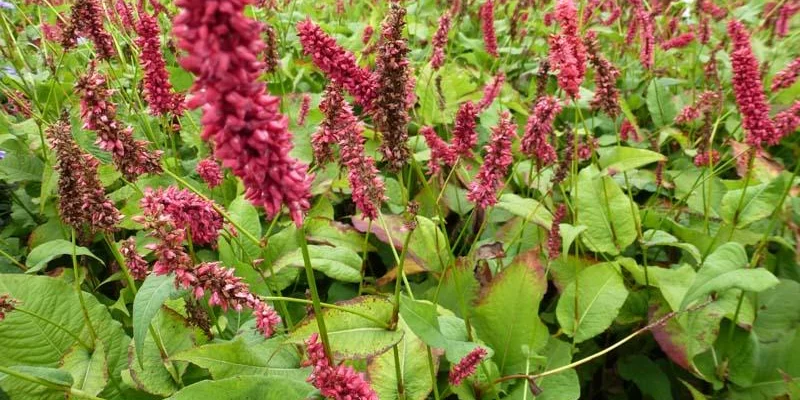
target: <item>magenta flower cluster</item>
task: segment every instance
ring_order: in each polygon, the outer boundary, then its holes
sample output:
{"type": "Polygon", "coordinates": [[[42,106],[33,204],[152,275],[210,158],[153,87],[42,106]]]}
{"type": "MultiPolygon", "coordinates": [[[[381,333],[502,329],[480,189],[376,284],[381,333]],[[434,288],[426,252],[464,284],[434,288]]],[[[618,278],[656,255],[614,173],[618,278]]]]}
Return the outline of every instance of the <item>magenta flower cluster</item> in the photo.
{"type": "Polygon", "coordinates": [[[181,115],[183,111],[184,96],[173,92],[166,66],[161,50],[160,31],[156,15],[149,15],[145,10],[140,10],[138,23],[136,29],[138,35],[136,42],[141,51],[140,59],[144,72],[144,94],[152,115],[166,115],[170,112],[174,115],[181,115]]]}
{"type": "Polygon", "coordinates": [[[0,321],[3,321],[9,313],[15,309],[17,302],[15,299],[11,298],[9,294],[2,294],[0,297],[0,321]]]}
{"type": "Polygon", "coordinates": [[[497,39],[494,26],[494,0],[486,0],[480,9],[479,13],[481,21],[481,27],[483,34],[484,44],[486,52],[495,58],[499,56],[497,46],[497,39]]]}
{"type": "Polygon", "coordinates": [[[489,144],[485,145],[486,154],[483,162],[475,179],[470,185],[467,195],[467,199],[483,209],[496,204],[498,191],[503,185],[507,170],[513,161],[511,150],[512,139],[516,136],[516,125],[512,123],[508,112],[503,112],[500,116],[500,120],[497,126],[493,128],[489,144]]]}
{"type": "Polygon", "coordinates": [[[449,12],[445,12],[439,19],[438,23],[438,27],[431,41],[433,50],[430,62],[433,69],[437,70],[443,66],[445,61],[445,51],[448,41],[448,36],[452,21],[449,12]]]}
{"type": "Polygon", "coordinates": [[[557,158],[556,152],[550,141],[553,129],[553,123],[556,117],[561,112],[561,106],[557,98],[550,96],[543,96],[535,104],[527,122],[524,134],[521,140],[521,150],[524,154],[534,157],[538,167],[553,165],[557,158]]]}
{"type": "Polygon", "coordinates": [[[314,333],[306,342],[308,358],[302,365],[312,367],[312,371],[307,381],[317,388],[324,397],[339,400],[378,400],[378,396],[366,381],[363,374],[357,372],[351,367],[344,365],[334,366],[325,354],[323,344],[319,342],[318,334],[314,333]]]}
{"type": "Polygon", "coordinates": [[[301,224],[304,213],[309,207],[311,177],[307,172],[307,166],[289,155],[292,148],[292,135],[288,129],[288,118],[279,112],[279,98],[267,94],[265,83],[259,79],[265,67],[258,57],[266,47],[260,36],[264,28],[262,24],[244,16],[244,8],[251,0],[179,0],[175,3],[182,11],[174,20],[174,32],[179,39],[178,46],[187,53],[180,61],[180,65],[197,76],[192,90],[193,95],[188,104],[190,108],[203,107],[203,138],[214,142],[216,157],[237,176],[241,178],[246,189],[246,197],[255,205],[263,206],[269,219],[275,217],[285,204],[297,226],[301,224]]]}
{"type": "Polygon", "coordinates": [[[211,157],[199,161],[196,167],[196,171],[201,178],[207,185],[208,187],[212,189],[218,186],[222,183],[224,176],[219,164],[211,157]]]}
{"type": "Polygon", "coordinates": [[[457,386],[461,384],[463,380],[475,373],[477,367],[486,357],[488,353],[483,347],[477,347],[465,356],[456,364],[452,366],[449,375],[449,383],[454,386],[457,386]]]}
{"type": "Polygon", "coordinates": [[[145,213],[153,215],[165,215],[170,217],[174,227],[189,230],[193,244],[201,245],[216,244],[223,222],[221,215],[215,210],[212,202],[204,199],[185,189],[179,189],[171,185],[170,187],[157,189],[147,188],[141,202],[141,206],[145,213]]]}
{"type": "Polygon", "coordinates": [[[549,60],[550,66],[558,71],[558,85],[572,98],[579,98],[579,90],[585,74],[586,52],[584,45],[579,35],[578,28],[577,11],[572,0],[558,0],[554,16],[561,26],[561,32],[556,35],[551,35],[550,40],[549,60]]]}
{"type": "Polygon", "coordinates": [[[750,36],[743,24],[736,20],[731,20],[728,24],[728,31],[733,47],[730,57],[733,71],[732,81],[736,102],[742,117],[742,125],[747,134],[746,141],[752,146],[760,146],[764,143],[775,144],[778,139],[775,128],[769,116],[769,106],[763,88],[758,61],[753,53],[750,42],[750,36]]]}

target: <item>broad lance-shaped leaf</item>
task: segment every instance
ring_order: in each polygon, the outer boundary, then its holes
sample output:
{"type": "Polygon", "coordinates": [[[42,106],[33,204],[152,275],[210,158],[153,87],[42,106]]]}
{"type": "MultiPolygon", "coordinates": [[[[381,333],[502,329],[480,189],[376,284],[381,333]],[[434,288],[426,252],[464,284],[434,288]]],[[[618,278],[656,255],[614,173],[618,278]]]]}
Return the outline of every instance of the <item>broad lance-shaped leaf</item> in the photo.
{"type": "Polygon", "coordinates": [[[40,245],[33,249],[29,254],[26,260],[26,264],[28,268],[27,273],[35,273],[46,267],[48,262],[60,256],[73,254],[90,256],[104,265],[102,260],[95,255],[87,248],[80,246],[74,246],[72,242],[61,239],[56,239],[40,245]]]}
{"type": "Polygon", "coordinates": [[[275,376],[289,379],[302,380],[306,378],[310,372],[306,369],[300,369],[300,360],[297,353],[283,343],[283,338],[273,338],[258,344],[249,344],[240,338],[232,341],[208,344],[187,350],[174,355],[171,359],[187,361],[209,370],[213,379],[218,380],[243,375],[275,376]]]}
{"type": "Polygon", "coordinates": [[[507,211],[530,222],[532,222],[547,229],[551,228],[553,216],[544,205],[533,199],[529,198],[524,198],[512,193],[508,193],[500,196],[499,200],[496,207],[507,211]]]}
{"type": "Polygon", "coordinates": [[[171,297],[175,297],[183,292],[175,288],[175,280],[174,275],[160,275],[150,274],[146,278],[139,290],[134,300],[133,307],[133,324],[134,346],[138,360],[142,360],[144,343],[145,339],[148,335],[148,330],[152,320],[158,312],[165,301],[171,297]]]}
{"type": "MultiPolygon", "coordinates": [[[[333,247],[325,245],[309,245],[308,247],[311,264],[314,269],[320,271],[329,277],[343,282],[356,283],[360,282],[362,278],[361,275],[362,261],[360,255],[353,250],[343,247],[333,247]]],[[[304,268],[304,260],[300,249],[297,250],[282,257],[275,262],[273,267],[276,272],[286,267],[304,268]]]]}
{"type": "MultiPolygon", "coordinates": [[[[81,346],[73,336],[78,336],[83,343],[91,343],[91,338],[84,319],[79,299],[72,285],[63,280],[49,277],[14,274],[0,274],[0,293],[6,293],[18,300],[26,312],[11,312],[0,325],[0,366],[22,365],[52,368],[59,367],[72,348],[81,346]]],[[[120,374],[127,364],[127,346],[130,341],[119,323],[111,318],[106,307],[98,302],[92,294],[82,293],[92,325],[105,352],[106,374],[109,382],[97,396],[106,399],[120,399],[130,397],[126,393],[129,389],[122,382],[120,374]]],[[[1,382],[0,387],[5,388],[1,382]]]]}
{"type": "Polygon", "coordinates": [[[772,215],[786,189],[787,181],[786,175],[782,174],[770,183],[766,183],[736,190],[730,190],[723,196],[720,213],[724,221],[731,224],[735,224],[737,228],[743,228],[754,222],[767,218],[772,215]]]}
{"type": "Polygon", "coordinates": [[[656,162],[666,160],[665,156],[659,153],[649,150],[630,147],[616,146],[617,147],[601,148],[597,150],[600,157],[599,164],[604,174],[619,173],[638,168],[656,162]]]}
{"type": "Polygon", "coordinates": [[[651,82],[647,89],[646,98],[646,102],[648,110],[654,123],[657,128],[672,124],[677,113],[675,103],[671,97],[670,90],[667,84],[671,82],[663,79],[657,79],[651,82]]]}
{"type": "Polygon", "coordinates": [[[639,212],[637,204],[633,204],[612,178],[600,175],[594,166],[590,166],[583,169],[579,174],[577,187],[572,194],[577,211],[577,224],[586,226],[587,230],[582,234],[581,238],[585,245],[592,251],[618,255],[624,248],[633,243],[637,236],[637,226],[639,222],[639,212]]]}
{"type": "Polygon", "coordinates": [[[697,247],[689,243],[682,243],[674,236],[662,230],[649,230],[643,233],[643,238],[646,245],[650,247],[655,246],[670,246],[679,248],[687,252],[698,263],[701,261],[702,257],[700,252],[697,247]]]}
{"type": "Polygon", "coordinates": [[[68,371],[72,375],[74,382],[73,387],[81,390],[91,395],[96,395],[100,393],[106,385],[108,381],[106,357],[106,353],[102,342],[97,342],[93,351],[86,349],[81,346],[73,346],[70,352],[64,356],[62,363],[61,369],[68,371]]]}
{"type": "Polygon", "coordinates": [[[171,359],[172,355],[191,348],[208,340],[200,329],[188,323],[186,319],[171,309],[163,306],[152,321],[152,330],[144,342],[143,351],[143,356],[140,360],[133,350],[133,343],[129,344],[128,363],[129,368],[122,373],[124,381],[140,390],[163,397],[168,396],[180,389],[179,377],[188,368],[188,363],[171,359]],[[154,336],[158,338],[161,345],[157,345],[154,336]]]}
{"type": "Polygon", "coordinates": [[[8,368],[29,379],[20,378],[13,376],[0,373],[0,398],[14,400],[18,399],[23,400],[33,399],[34,400],[60,400],[65,398],[65,390],[73,386],[74,380],[69,372],[58,369],[52,368],[28,366],[21,365],[8,368]],[[54,387],[50,387],[30,381],[30,379],[36,379],[45,381],[54,387]]]}
{"type": "MultiPolygon", "coordinates": [[[[425,400],[432,389],[432,384],[431,380],[427,349],[424,342],[410,331],[401,320],[399,326],[404,329],[405,333],[402,340],[397,344],[399,362],[404,392],[402,397],[398,392],[398,379],[393,350],[389,350],[378,356],[369,360],[367,371],[369,375],[371,386],[376,392],[380,400],[396,400],[400,399],[415,400],[425,400]]],[[[438,370],[438,357],[433,355],[434,370],[438,370]]]]}
{"type": "Polygon", "coordinates": [[[284,400],[312,398],[314,388],[309,384],[301,380],[289,380],[283,377],[247,376],[240,376],[219,380],[205,380],[186,387],[168,398],[174,400],[221,399],[247,399],[270,400],[284,400]]]}
{"type": "MultiPolygon", "coordinates": [[[[254,206],[243,196],[238,196],[228,207],[228,212],[232,220],[244,229],[256,237],[261,237],[261,226],[258,212],[254,206]]],[[[251,258],[260,258],[261,249],[258,245],[243,237],[240,244],[251,258]]]]}
{"type": "Polygon", "coordinates": [[[709,255],[698,272],[693,283],[687,292],[681,304],[682,309],[696,301],[700,300],[712,292],[722,292],[734,288],[752,292],[759,292],[779,284],[778,279],[771,273],[765,269],[759,268],[748,268],[748,257],[744,248],[740,243],[730,242],[722,245],[709,255]]]}
{"type": "MultiPolygon", "coordinates": [[[[444,270],[444,266],[450,258],[450,252],[444,235],[436,224],[428,218],[421,216],[417,216],[417,226],[410,239],[407,255],[425,269],[429,271],[438,272],[444,270]]],[[[387,223],[388,233],[377,220],[371,223],[360,215],[352,217],[353,226],[361,232],[365,232],[369,229],[378,239],[387,244],[391,241],[398,251],[401,250],[408,231],[404,227],[405,222],[402,217],[395,215],[384,215],[383,219],[387,223]]]]}
{"type": "Polygon", "coordinates": [[[594,265],[583,270],[577,276],[564,290],[558,302],[556,310],[556,316],[563,331],[574,338],[575,342],[579,343],[589,339],[605,331],[612,323],[617,316],[628,295],[619,267],[616,263],[611,262],[594,265]]]}
{"type": "Polygon", "coordinates": [[[529,353],[537,352],[546,345],[549,334],[546,327],[539,318],[539,304],[547,288],[546,277],[536,251],[531,251],[520,255],[506,268],[495,277],[482,293],[473,311],[472,321],[479,337],[487,343],[495,352],[493,359],[503,374],[516,373],[524,370],[527,358],[522,349],[527,346],[529,353]]]}
{"type": "MultiPolygon", "coordinates": [[[[323,314],[332,352],[336,358],[364,358],[382,353],[401,340],[404,332],[388,330],[393,312],[393,305],[389,300],[375,296],[362,296],[343,302],[337,303],[338,306],[354,311],[360,315],[337,309],[324,308],[323,314]]],[[[310,316],[295,326],[296,330],[289,335],[288,341],[292,343],[301,344],[313,334],[319,332],[315,317],[310,316]]]]}
{"type": "MultiPolygon", "coordinates": [[[[448,361],[452,363],[457,363],[462,358],[478,346],[478,344],[464,340],[455,340],[448,337],[443,333],[439,323],[439,318],[436,305],[430,302],[422,300],[414,300],[407,297],[402,297],[400,304],[400,315],[408,328],[412,332],[421,339],[424,343],[433,348],[444,350],[448,361]]],[[[492,349],[486,349],[490,357],[493,353],[492,349]]],[[[463,325],[463,320],[456,317],[450,317],[459,320],[463,325]]]]}

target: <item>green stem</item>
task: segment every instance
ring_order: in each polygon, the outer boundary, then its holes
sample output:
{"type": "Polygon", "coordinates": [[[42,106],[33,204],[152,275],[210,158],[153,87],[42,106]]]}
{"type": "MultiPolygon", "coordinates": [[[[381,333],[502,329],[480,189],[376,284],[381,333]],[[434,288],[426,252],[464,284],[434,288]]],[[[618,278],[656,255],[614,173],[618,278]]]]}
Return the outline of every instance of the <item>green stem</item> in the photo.
{"type": "Polygon", "coordinates": [[[6,258],[13,264],[23,271],[27,271],[27,267],[17,260],[12,256],[6,252],[1,249],[0,250],[0,255],[4,256],[6,258]]]}
{"type": "Polygon", "coordinates": [[[297,238],[300,245],[309,287],[311,293],[314,312],[320,335],[326,355],[329,360],[333,360],[328,336],[321,305],[318,291],[310,258],[305,232],[305,226],[303,225],[297,229],[297,238]]]}
{"type": "Polygon", "coordinates": [[[393,351],[396,379],[398,396],[398,400],[404,400],[406,397],[404,391],[403,375],[402,371],[402,367],[400,363],[399,350],[398,351],[399,342],[392,347],[393,351]]]}
{"type": "Polygon", "coordinates": [[[94,345],[97,341],[97,335],[91,321],[81,287],[82,281],[82,276],[77,261],[76,250],[75,231],[73,227],[71,231],[72,247],[72,251],[71,255],[74,274],[73,281],[74,279],[74,287],[78,297],[82,313],[91,338],[92,344],[91,350],[94,350],[94,345]]]}

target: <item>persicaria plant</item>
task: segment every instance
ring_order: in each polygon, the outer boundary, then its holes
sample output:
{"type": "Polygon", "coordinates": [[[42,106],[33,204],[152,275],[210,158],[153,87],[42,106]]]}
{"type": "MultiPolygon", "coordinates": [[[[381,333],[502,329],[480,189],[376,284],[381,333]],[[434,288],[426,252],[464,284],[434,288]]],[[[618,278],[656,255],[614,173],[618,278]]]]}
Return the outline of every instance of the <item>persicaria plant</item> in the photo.
{"type": "Polygon", "coordinates": [[[794,399],[800,391],[800,217],[800,5],[799,1],[523,0],[435,1],[75,0],[0,2],[0,399],[43,399],[488,400],[610,398],[640,399],[794,399]]]}

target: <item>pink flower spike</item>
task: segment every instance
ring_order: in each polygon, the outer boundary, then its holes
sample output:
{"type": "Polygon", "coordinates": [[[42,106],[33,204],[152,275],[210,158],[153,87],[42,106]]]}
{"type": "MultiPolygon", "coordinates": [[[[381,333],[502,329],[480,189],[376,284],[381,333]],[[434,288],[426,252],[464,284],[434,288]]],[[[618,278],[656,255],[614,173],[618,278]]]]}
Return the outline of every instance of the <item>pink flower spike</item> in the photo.
{"type": "Polygon", "coordinates": [[[539,99],[532,110],[525,128],[525,132],[521,141],[521,151],[525,154],[536,158],[536,163],[539,167],[552,165],[556,161],[557,155],[555,150],[549,141],[553,130],[553,123],[556,117],[561,110],[561,106],[557,98],[550,96],[546,96],[539,99]]]}
{"type": "Polygon", "coordinates": [[[312,371],[307,381],[320,390],[321,394],[325,397],[337,400],[378,400],[378,396],[365,380],[363,374],[357,372],[351,367],[344,365],[333,366],[331,362],[326,355],[322,343],[320,343],[318,334],[314,333],[305,341],[307,348],[308,360],[303,365],[312,367],[312,371]]]}
{"type": "Polygon", "coordinates": [[[797,80],[800,75],[800,56],[791,62],[774,76],[770,90],[775,91],[791,87],[797,80]]]}
{"type": "Polygon", "coordinates": [[[425,126],[418,131],[424,138],[431,152],[428,167],[429,173],[433,175],[438,173],[440,170],[440,163],[443,162],[450,165],[449,159],[453,158],[453,153],[447,144],[436,132],[431,126],[425,126]]]}
{"type": "Polygon", "coordinates": [[[203,181],[212,189],[220,185],[224,179],[224,175],[218,163],[212,158],[206,158],[200,161],[199,161],[196,167],[196,171],[203,181]]]}
{"type": "Polygon", "coordinates": [[[685,47],[695,40],[695,33],[689,32],[680,35],[668,40],[661,43],[662,50],[677,49],[685,47]]]}
{"type": "Polygon", "coordinates": [[[483,96],[477,106],[479,111],[483,111],[487,109],[494,101],[499,95],[506,78],[502,72],[494,76],[490,82],[484,86],[483,92],[483,96]]]}
{"type": "Polygon", "coordinates": [[[483,347],[477,347],[464,357],[456,364],[452,366],[449,375],[449,381],[451,385],[456,386],[460,385],[463,380],[475,373],[477,367],[483,359],[485,359],[488,353],[483,347]]]}
{"type": "Polygon", "coordinates": [[[499,57],[497,46],[497,40],[494,27],[494,0],[486,0],[479,11],[482,24],[481,27],[483,33],[485,50],[492,56],[496,58],[499,57]]]}
{"type": "Polygon", "coordinates": [[[155,190],[147,187],[145,194],[140,203],[143,210],[146,214],[168,216],[176,228],[189,229],[193,243],[199,245],[216,244],[223,221],[221,216],[214,208],[214,204],[185,189],[181,190],[173,186],[164,189],[160,188],[155,190]]]}
{"type": "Polygon", "coordinates": [[[512,123],[508,111],[500,114],[500,120],[497,126],[492,129],[492,133],[489,143],[485,148],[487,153],[475,179],[470,185],[467,199],[483,209],[493,205],[497,202],[497,195],[503,184],[508,167],[513,163],[511,148],[512,139],[516,134],[516,125],[512,123]]]}
{"type": "Polygon", "coordinates": [[[742,116],[742,125],[747,135],[746,140],[750,146],[760,146],[764,143],[773,144],[777,143],[778,138],[773,124],[769,116],[769,105],[764,92],[759,70],[759,63],[752,51],[749,34],[741,22],[734,19],[728,23],[728,32],[732,42],[733,48],[730,56],[733,72],[732,82],[737,105],[742,116]]]}
{"type": "Polygon", "coordinates": [[[433,47],[433,51],[430,62],[433,69],[437,70],[443,66],[445,61],[445,51],[448,41],[448,36],[451,25],[451,18],[449,12],[445,12],[439,19],[438,23],[439,23],[438,27],[431,41],[433,47]]]}
{"type": "MultiPolygon", "coordinates": [[[[136,28],[138,35],[136,43],[141,50],[140,61],[144,70],[144,90],[145,98],[150,108],[151,114],[163,116],[171,113],[179,117],[183,112],[183,96],[173,92],[166,66],[161,50],[160,31],[156,15],[149,15],[144,9],[139,11],[140,18],[136,28]]],[[[123,2],[119,0],[118,4],[123,2]]]]}
{"type": "MultiPolygon", "coordinates": [[[[476,127],[476,119],[480,108],[470,101],[467,101],[460,106],[455,118],[455,125],[453,129],[452,150],[454,157],[459,157],[462,159],[473,159],[472,151],[477,142],[478,138],[476,127]]],[[[453,159],[451,165],[455,164],[455,159],[453,159]]]]}
{"type": "Polygon", "coordinates": [[[144,280],[148,272],[148,264],[141,255],[137,252],[136,245],[136,238],[131,237],[123,241],[120,247],[120,252],[123,256],[132,277],[136,280],[144,280]]]}

